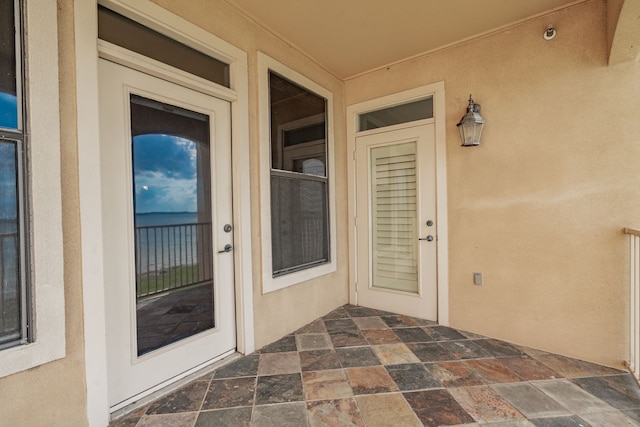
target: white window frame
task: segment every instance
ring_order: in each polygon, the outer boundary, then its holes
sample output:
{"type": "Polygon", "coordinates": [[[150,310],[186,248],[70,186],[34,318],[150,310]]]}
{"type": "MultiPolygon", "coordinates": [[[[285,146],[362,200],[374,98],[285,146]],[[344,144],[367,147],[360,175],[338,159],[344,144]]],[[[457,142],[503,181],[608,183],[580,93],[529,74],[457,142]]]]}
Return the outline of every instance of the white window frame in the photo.
{"type": "Polygon", "coordinates": [[[24,126],[28,131],[27,160],[30,175],[26,176],[28,193],[22,196],[29,199],[29,213],[22,218],[31,221],[28,246],[30,262],[25,267],[31,278],[32,295],[29,302],[32,312],[30,325],[32,342],[0,351],[0,378],[65,357],[65,310],[64,295],[62,217],[60,154],[60,126],[58,83],[57,2],[44,2],[37,0],[23,0],[24,27],[22,34],[25,47],[22,53],[25,59],[24,79],[28,82],[28,88],[22,92],[28,111],[24,126]]]}
{"type": "Polygon", "coordinates": [[[264,294],[282,289],[335,272],[337,267],[336,250],[335,178],[333,108],[333,95],[331,91],[323,87],[264,53],[258,51],[258,68],[260,155],[261,229],[262,261],[262,293],[264,294]],[[271,200],[271,142],[270,119],[270,94],[269,75],[270,71],[274,72],[296,84],[326,99],[327,103],[327,183],[329,212],[329,261],[323,264],[276,277],[273,277],[272,261],[271,200]]]}

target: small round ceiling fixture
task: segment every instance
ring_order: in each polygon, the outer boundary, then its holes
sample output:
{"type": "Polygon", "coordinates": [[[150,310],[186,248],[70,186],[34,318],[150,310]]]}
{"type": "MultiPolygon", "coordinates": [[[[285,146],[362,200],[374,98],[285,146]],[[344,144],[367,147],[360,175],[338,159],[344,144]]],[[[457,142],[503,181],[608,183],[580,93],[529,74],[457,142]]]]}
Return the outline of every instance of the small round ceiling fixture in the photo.
{"type": "Polygon", "coordinates": [[[547,29],[544,33],[543,35],[545,40],[551,40],[555,38],[556,34],[556,30],[553,25],[549,24],[547,29]]]}

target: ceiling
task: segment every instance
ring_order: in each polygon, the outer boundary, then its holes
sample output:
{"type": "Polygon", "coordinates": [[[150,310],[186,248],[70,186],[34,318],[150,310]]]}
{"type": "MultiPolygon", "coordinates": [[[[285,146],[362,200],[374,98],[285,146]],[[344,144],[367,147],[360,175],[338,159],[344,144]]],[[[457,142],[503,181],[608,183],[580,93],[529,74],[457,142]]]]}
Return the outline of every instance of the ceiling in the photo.
{"type": "Polygon", "coordinates": [[[226,0],[231,4],[263,26],[300,50],[340,78],[344,79],[423,53],[427,52],[489,32],[519,21],[580,1],[573,0],[309,0],[226,0]]]}

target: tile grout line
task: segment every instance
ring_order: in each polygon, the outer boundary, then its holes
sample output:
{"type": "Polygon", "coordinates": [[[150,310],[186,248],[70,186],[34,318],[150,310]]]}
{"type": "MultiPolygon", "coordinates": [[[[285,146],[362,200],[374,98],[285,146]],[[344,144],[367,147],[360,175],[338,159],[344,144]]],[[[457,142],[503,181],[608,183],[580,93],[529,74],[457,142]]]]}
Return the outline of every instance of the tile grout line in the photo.
{"type": "Polygon", "coordinates": [[[210,373],[210,377],[207,383],[207,386],[204,394],[202,398],[200,403],[199,408],[197,411],[197,415],[194,421],[194,423],[192,427],[195,427],[202,411],[204,403],[209,392],[213,379],[215,375],[216,371],[215,370],[210,373]]]}
{"type": "MultiPolygon", "coordinates": [[[[511,358],[518,359],[518,358],[531,360],[550,370],[552,372],[556,372],[560,378],[555,378],[525,379],[515,368],[513,369],[505,363],[501,363],[510,373],[515,374],[520,381],[496,382],[492,382],[492,379],[477,375],[483,387],[488,387],[495,392],[493,385],[508,384],[526,384],[554,402],[561,408],[572,416],[580,417],[580,415],[572,411],[543,390],[537,387],[535,383],[546,381],[550,382],[567,381],[571,384],[577,387],[597,400],[606,404],[613,409],[606,411],[619,413],[631,419],[622,409],[618,409],[607,404],[607,402],[592,394],[581,386],[573,381],[574,380],[585,378],[607,378],[620,376],[624,376],[626,372],[611,372],[603,374],[598,373],[595,369],[592,375],[586,374],[583,376],[568,377],[536,357],[525,351],[519,346],[504,342],[506,344],[514,346],[520,353],[516,355],[490,355],[481,357],[459,358],[444,361],[438,360],[423,361],[418,356],[419,362],[415,363],[423,366],[431,375],[431,371],[426,367],[445,363],[452,363],[459,364],[468,369],[471,373],[475,372],[472,365],[474,361],[487,361],[494,360],[500,363],[502,359],[511,358]]],[[[322,318],[317,319],[310,323],[316,322],[319,320],[324,323],[332,320],[350,320],[355,322],[355,330],[367,343],[366,345],[348,346],[337,347],[333,341],[333,336],[350,331],[338,328],[330,333],[325,327],[325,332],[319,333],[322,335],[328,335],[331,343],[331,348],[321,349],[337,355],[339,349],[347,349],[368,348],[378,360],[377,366],[385,368],[385,372],[390,375],[388,367],[396,364],[386,365],[380,358],[378,353],[374,352],[372,347],[387,345],[389,343],[373,344],[364,337],[363,331],[354,320],[355,319],[366,317],[376,317],[381,318],[386,316],[382,314],[363,316],[352,316],[349,310],[343,306],[338,308],[344,310],[347,317],[342,317],[326,319],[322,318]]],[[[323,372],[341,369],[347,373],[347,379],[349,378],[348,373],[348,369],[356,367],[365,368],[370,366],[362,366],[356,365],[349,367],[345,367],[342,358],[337,359],[341,368],[319,369],[307,371],[303,371],[301,355],[301,351],[317,351],[316,349],[298,350],[296,341],[296,356],[299,366],[296,372],[300,377],[302,392],[302,400],[298,401],[304,406],[305,416],[305,421],[309,426],[311,422],[311,412],[308,411],[307,405],[309,402],[342,400],[347,398],[323,399],[311,399],[307,400],[305,390],[303,376],[305,372],[323,372]]],[[[357,398],[361,396],[368,396],[402,394],[403,399],[411,409],[415,417],[420,419],[414,409],[408,402],[404,393],[413,392],[423,392],[439,390],[444,390],[457,404],[462,405],[449,390],[456,388],[465,389],[473,385],[461,385],[454,387],[450,386],[448,387],[441,383],[441,387],[392,391],[354,395],[349,398],[355,402],[355,406],[362,419],[365,423],[357,398]]],[[[494,340],[493,338],[477,336],[451,340],[433,341],[424,341],[408,342],[401,338],[396,344],[402,344],[407,347],[410,344],[423,344],[434,343],[441,347],[446,351],[447,349],[441,346],[441,343],[454,342],[463,342],[476,343],[483,340],[494,340]]],[[[290,402],[282,402],[268,403],[264,405],[258,405],[257,399],[259,376],[256,372],[256,376],[247,376],[254,378],[253,402],[251,406],[251,421],[253,418],[253,412],[257,406],[275,406],[285,403],[292,403],[290,402]]],[[[199,407],[196,413],[196,418],[193,423],[192,427],[196,426],[199,416],[203,410],[203,406],[210,387],[215,379],[215,370],[208,381],[208,385],[199,407]]],[[[423,330],[441,325],[420,325],[418,324],[414,326],[410,325],[405,325],[385,328],[379,330],[388,330],[395,332],[394,330],[405,330],[409,328],[419,328],[423,330]]],[[[147,406],[139,420],[136,423],[137,427],[141,425],[142,421],[149,417],[146,413],[149,407],[147,406]]],[[[318,334],[315,332],[304,334],[296,334],[295,331],[284,337],[313,334],[318,334]]],[[[466,412],[463,407],[464,412],[476,422],[481,422],[466,412]]],[[[483,351],[491,353],[484,347],[477,344],[483,351]]],[[[260,357],[263,353],[258,350],[258,363],[260,357]]],[[[589,369],[591,368],[587,365],[578,369],[589,369]]],[[[274,354],[284,353],[280,351],[273,351],[274,354]]],[[[408,348],[411,353],[416,355],[412,349],[408,348]]],[[[449,328],[460,333],[462,332],[453,328],[449,328]]],[[[532,419],[522,414],[527,420],[532,419]]],[[[571,365],[565,365],[568,369],[572,367],[571,365]]],[[[434,377],[436,383],[441,381],[434,377]]],[[[555,418],[554,416],[550,416],[542,418],[555,418]]],[[[555,354],[546,352],[541,355],[551,354],[555,354]]],[[[396,383],[395,377],[390,378],[396,383]]],[[[223,410],[234,408],[219,408],[223,410]]],[[[408,363],[400,363],[400,365],[405,365],[408,363]]],[[[494,341],[502,342],[499,339],[494,341]]],[[[566,358],[571,361],[573,358],[566,358]]],[[[505,371],[501,368],[500,372],[505,371]]],[[[506,403],[510,401],[505,399],[506,403]]],[[[279,375],[273,374],[268,376],[279,375]]]]}

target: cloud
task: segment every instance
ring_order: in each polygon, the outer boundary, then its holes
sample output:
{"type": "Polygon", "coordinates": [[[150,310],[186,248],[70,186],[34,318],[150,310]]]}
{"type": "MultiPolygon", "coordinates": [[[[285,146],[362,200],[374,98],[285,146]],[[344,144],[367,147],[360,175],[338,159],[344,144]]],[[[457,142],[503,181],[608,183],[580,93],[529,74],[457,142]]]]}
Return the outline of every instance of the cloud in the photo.
{"type": "Polygon", "coordinates": [[[196,179],[180,179],[167,176],[159,172],[145,172],[135,176],[135,184],[136,213],[159,212],[193,212],[197,210],[197,204],[196,189],[197,183],[196,179]]]}
{"type": "Polygon", "coordinates": [[[134,169],[136,213],[161,212],[197,212],[197,145],[193,142],[182,138],[165,135],[142,135],[134,138],[134,169]]]}
{"type": "Polygon", "coordinates": [[[148,171],[160,172],[167,176],[178,178],[194,178],[197,170],[197,148],[194,142],[183,138],[167,135],[152,134],[150,135],[141,135],[134,138],[133,152],[134,156],[134,164],[136,173],[148,171]]]}

